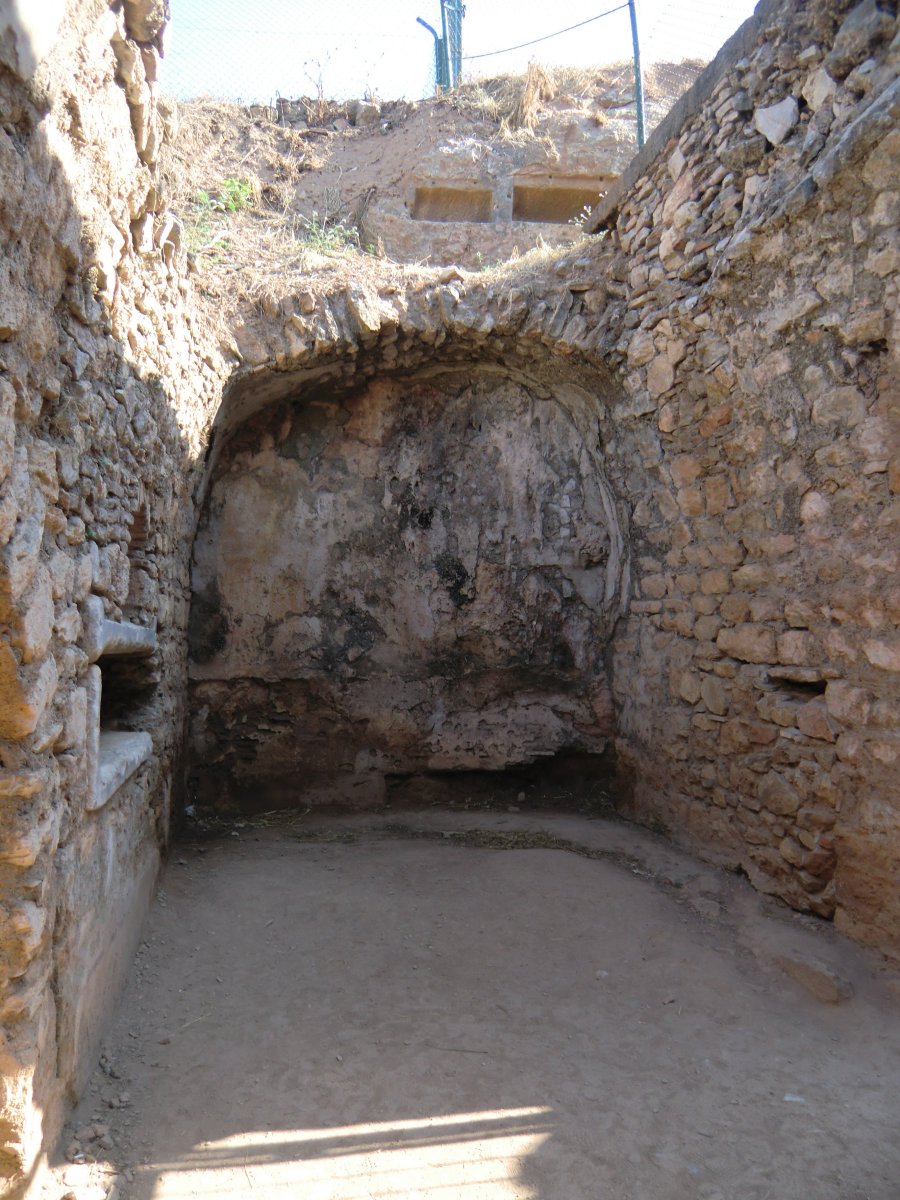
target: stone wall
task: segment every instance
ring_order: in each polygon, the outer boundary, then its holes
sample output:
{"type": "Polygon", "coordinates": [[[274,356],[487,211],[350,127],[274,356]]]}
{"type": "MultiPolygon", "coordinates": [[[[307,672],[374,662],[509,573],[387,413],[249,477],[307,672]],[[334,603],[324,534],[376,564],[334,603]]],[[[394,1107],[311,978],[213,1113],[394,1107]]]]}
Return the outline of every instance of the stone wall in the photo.
{"type": "Polygon", "coordinates": [[[600,330],[628,391],[609,452],[641,463],[643,471],[625,470],[620,485],[632,504],[637,585],[630,619],[617,638],[615,674],[620,757],[631,762],[636,788],[629,811],[744,867],[757,886],[839,922],[840,927],[883,947],[900,948],[900,812],[897,801],[899,643],[897,639],[898,493],[900,489],[897,314],[898,140],[897,22],[894,16],[868,2],[857,6],[766,7],[738,37],[729,66],[679,128],[662,129],[657,156],[621,199],[609,239],[612,283],[600,330]]]}
{"type": "Polygon", "coordinates": [[[35,1177],[41,1148],[53,1142],[64,1112],[94,1061],[96,1046],[134,948],[168,834],[184,701],[184,633],[188,601],[186,559],[190,535],[190,466],[201,444],[206,411],[219,394],[217,352],[196,335],[177,228],[157,187],[154,158],[167,124],[155,107],[154,80],[162,6],[86,2],[42,6],[38,22],[19,15],[24,6],[0,7],[0,238],[0,760],[0,1195],[18,1194],[35,1177]],[[152,751],[124,785],[101,804],[97,786],[100,721],[107,728],[140,730],[152,738],[152,751]],[[157,649],[127,673],[120,658],[99,658],[89,614],[96,619],[139,626],[157,649]]]}

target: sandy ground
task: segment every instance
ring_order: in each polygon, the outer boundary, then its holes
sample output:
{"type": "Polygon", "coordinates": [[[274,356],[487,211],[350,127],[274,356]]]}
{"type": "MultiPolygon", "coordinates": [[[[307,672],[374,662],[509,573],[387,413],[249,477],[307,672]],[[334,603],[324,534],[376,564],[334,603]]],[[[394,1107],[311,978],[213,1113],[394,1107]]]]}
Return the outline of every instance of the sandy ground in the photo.
{"type": "Polygon", "coordinates": [[[628,826],[583,818],[434,812],[389,818],[347,818],[315,830],[302,821],[271,828],[244,826],[213,841],[177,848],[154,907],[130,985],[95,1078],[66,1136],[79,1129],[82,1149],[99,1163],[61,1165],[45,1194],[164,1200],[191,1197],[419,1200],[898,1200],[900,1186],[900,990],[879,960],[847,944],[822,923],[795,916],[729,877],[628,826]]]}

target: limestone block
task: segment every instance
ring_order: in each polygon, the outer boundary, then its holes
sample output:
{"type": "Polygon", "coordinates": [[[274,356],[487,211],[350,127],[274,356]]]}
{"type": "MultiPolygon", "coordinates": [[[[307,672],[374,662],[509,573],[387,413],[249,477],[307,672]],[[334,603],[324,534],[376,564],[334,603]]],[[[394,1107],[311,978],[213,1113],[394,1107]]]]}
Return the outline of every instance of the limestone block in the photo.
{"type": "Polygon", "coordinates": [[[158,82],[159,62],[159,55],[155,48],[142,45],[140,48],[140,55],[145,77],[148,84],[154,84],[158,82]]]}
{"type": "Polygon", "coordinates": [[[38,66],[53,48],[66,12],[66,0],[42,0],[41,5],[4,4],[1,11],[4,28],[3,46],[0,50],[0,60],[23,80],[31,80],[38,66]]]}
{"type": "Polygon", "coordinates": [[[110,40],[117,64],[116,78],[123,88],[130,104],[139,102],[142,88],[147,82],[138,46],[132,41],[118,33],[110,40]]]}
{"type": "Polygon", "coordinates": [[[716,644],[723,652],[742,661],[754,663],[774,662],[776,654],[775,640],[773,632],[761,624],[745,623],[729,628],[722,629],[717,637],[716,644]]]}
{"type": "Polygon", "coordinates": [[[62,733],[56,743],[56,750],[60,753],[65,751],[78,749],[84,746],[87,734],[87,704],[88,696],[86,687],[76,687],[71,691],[66,706],[65,718],[62,733]]]}
{"type": "Polygon", "coordinates": [[[0,909],[0,941],[4,944],[5,956],[15,974],[21,974],[27,965],[35,956],[43,940],[46,927],[47,912],[41,905],[31,901],[23,900],[4,911],[0,909]]]}
{"type": "Polygon", "coordinates": [[[653,361],[647,371],[647,387],[651,397],[655,399],[669,391],[674,384],[674,367],[667,357],[659,354],[653,361]]]}
{"type": "Polygon", "coordinates": [[[87,597],[82,607],[83,638],[82,647],[90,662],[95,662],[104,655],[146,656],[153,653],[157,644],[156,633],[154,629],[129,622],[116,622],[106,619],[103,601],[99,596],[92,595],[87,597]]]}
{"type": "Polygon", "coordinates": [[[799,121],[799,109],[796,99],[791,96],[773,105],[757,109],[753,118],[754,127],[774,146],[782,144],[799,121]]]}
{"type": "Polygon", "coordinates": [[[762,158],[766,150],[766,141],[764,137],[758,135],[747,138],[743,138],[733,143],[724,150],[721,155],[722,161],[731,171],[744,171],[762,158]]]}
{"type": "Polygon", "coordinates": [[[733,500],[728,480],[723,474],[707,479],[704,484],[706,499],[706,507],[708,515],[713,516],[722,513],[733,504],[733,500]]]}
{"type": "Polygon", "coordinates": [[[65,644],[73,644],[77,642],[82,632],[82,623],[80,613],[75,605],[67,605],[59,611],[54,624],[54,630],[57,637],[65,644]]]}
{"type": "Polygon", "coordinates": [[[831,504],[827,497],[818,491],[808,491],[802,497],[800,507],[800,517],[803,524],[808,524],[823,521],[828,518],[831,510],[831,504]]]}
{"type": "Polygon", "coordinates": [[[701,698],[709,711],[717,715],[725,715],[729,705],[729,690],[723,681],[712,675],[706,674],[701,682],[700,693],[701,698]]]}
{"type": "Polygon", "coordinates": [[[871,695],[865,690],[842,680],[830,680],[826,686],[825,699],[828,712],[838,720],[848,725],[866,725],[871,712],[871,695]]]}
{"type": "Polygon", "coordinates": [[[41,716],[54,695],[58,678],[55,660],[49,656],[40,666],[29,668],[19,665],[11,648],[3,644],[0,648],[0,737],[19,741],[34,731],[41,716]]]}
{"type": "Polygon", "coordinates": [[[761,778],[758,789],[758,796],[764,807],[777,816],[791,816],[800,808],[801,799],[797,792],[785,778],[773,769],[761,778]]]}
{"type": "Polygon", "coordinates": [[[675,694],[690,704],[694,704],[700,699],[701,693],[700,678],[696,671],[682,671],[677,673],[674,683],[675,694]]]}
{"type": "Polygon", "coordinates": [[[383,316],[378,296],[361,287],[351,287],[346,290],[345,297],[348,308],[357,326],[360,333],[363,337],[377,335],[381,329],[383,316]]]}
{"type": "Polygon", "coordinates": [[[18,601],[33,579],[40,558],[46,509],[46,502],[40,493],[34,493],[29,508],[21,512],[20,518],[8,543],[0,552],[0,591],[5,592],[13,602],[18,601]]]}
{"type": "Polygon", "coordinates": [[[671,227],[667,227],[662,236],[659,247],[659,258],[665,268],[670,271],[675,271],[683,265],[684,257],[680,250],[684,243],[684,237],[681,232],[671,227]]]}
{"type": "Polygon", "coordinates": [[[782,664],[808,666],[816,665],[822,660],[822,650],[817,638],[808,632],[797,630],[791,630],[779,636],[777,640],[777,661],[782,664]]]}
{"type": "Polygon", "coordinates": [[[700,575],[700,591],[706,595],[720,595],[728,591],[730,586],[730,572],[723,569],[713,569],[700,575]]]}
{"type": "Polygon", "coordinates": [[[20,651],[22,664],[27,664],[43,658],[49,646],[53,631],[54,619],[54,608],[50,575],[46,567],[39,565],[31,586],[19,602],[17,618],[12,625],[11,644],[20,651]]]}
{"type": "Polygon", "coordinates": [[[53,842],[53,823],[49,816],[35,817],[31,811],[25,810],[24,819],[12,820],[3,831],[3,835],[0,839],[0,862],[21,870],[27,870],[34,865],[45,846],[53,842]]]}
{"type": "Polygon", "coordinates": [[[884,640],[870,639],[863,643],[863,650],[868,661],[874,666],[882,670],[894,673],[900,672],[900,642],[891,642],[884,640]]]}
{"type": "Polygon", "coordinates": [[[658,421],[658,427],[661,433],[671,433],[676,429],[678,422],[678,412],[676,406],[672,403],[667,403],[659,410],[658,421]]]}
{"type": "Polygon", "coordinates": [[[835,82],[824,68],[820,67],[809,75],[801,91],[802,96],[813,111],[817,111],[835,92],[835,82]]]}
{"type": "Polygon", "coordinates": [[[678,208],[687,201],[694,199],[694,178],[691,170],[686,170],[681,173],[671,189],[663,204],[660,216],[663,223],[668,224],[678,208]]]}
{"type": "Polygon", "coordinates": [[[850,346],[865,346],[878,341],[884,336],[887,318],[882,307],[870,307],[851,313],[846,322],[839,326],[838,331],[843,342],[850,346]]]}
{"type": "Polygon", "coordinates": [[[677,230],[682,230],[699,216],[700,209],[697,201],[686,201],[684,204],[680,205],[673,214],[671,223],[673,228],[677,230]]]}
{"type": "Polygon", "coordinates": [[[649,331],[639,329],[631,339],[628,346],[627,357],[628,366],[633,369],[647,364],[656,354],[656,349],[653,334],[649,331]]]}
{"type": "Polygon", "coordinates": [[[868,407],[868,402],[865,396],[858,388],[851,386],[842,386],[829,389],[815,397],[812,407],[812,420],[818,424],[842,422],[853,428],[866,418],[868,407]]]}
{"type": "Polygon", "coordinates": [[[130,567],[126,553],[116,543],[99,548],[97,568],[94,578],[94,588],[97,592],[110,598],[118,604],[124,603],[128,596],[129,576],[130,567]]]}
{"type": "Polygon", "coordinates": [[[678,487],[683,487],[691,484],[700,476],[702,469],[698,460],[694,456],[682,454],[672,458],[669,465],[673,483],[678,487]]]}
{"type": "Polygon", "coordinates": [[[809,737],[830,742],[835,742],[840,729],[830,717],[824,698],[818,697],[800,708],[797,714],[797,727],[809,737]]]}
{"type": "Polygon", "coordinates": [[[867,158],[862,170],[862,177],[867,184],[879,192],[896,188],[897,184],[897,163],[900,158],[900,130],[895,129],[886,135],[867,158]]]}
{"type": "Polygon", "coordinates": [[[677,181],[686,164],[686,160],[680,146],[676,146],[667,161],[667,166],[673,181],[677,181]]]}

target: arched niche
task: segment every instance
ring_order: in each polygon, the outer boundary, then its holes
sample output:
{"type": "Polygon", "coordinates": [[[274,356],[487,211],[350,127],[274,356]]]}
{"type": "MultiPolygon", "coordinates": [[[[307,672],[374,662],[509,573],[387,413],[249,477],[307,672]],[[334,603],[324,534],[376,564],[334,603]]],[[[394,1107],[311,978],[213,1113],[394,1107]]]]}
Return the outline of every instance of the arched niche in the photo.
{"type": "Polygon", "coordinates": [[[436,781],[514,773],[541,763],[570,763],[589,775],[608,772],[612,717],[604,656],[627,592],[628,568],[623,517],[607,480],[597,417],[605,398],[561,372],[527,373],[497,364],[437,364],[404,374],[381,374],[343,384],[324,378],[261,403],[246,392],[220,441],[209,476],[194,550],[191,631],[190,794],[203,805],[245,810],[322,803],[359,805],[383,802],[389,789],[430,795],[436,781]]]}

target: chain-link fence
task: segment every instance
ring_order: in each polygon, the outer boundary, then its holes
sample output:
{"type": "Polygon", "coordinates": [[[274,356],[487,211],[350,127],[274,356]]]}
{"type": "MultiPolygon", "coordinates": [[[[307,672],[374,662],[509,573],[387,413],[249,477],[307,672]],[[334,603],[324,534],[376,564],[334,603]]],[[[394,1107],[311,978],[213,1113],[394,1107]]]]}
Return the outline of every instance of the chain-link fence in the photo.
{"type": "MultiPolygon", "coordinates": [[[[633,95],[632,36],[628,2],[603,5],[596,0],[571,0],[555,9],[538,0],[502,4],[494,0],[469,0],[449,27],[444,10],[456,0],[393,0],[389,6],[348,0],[171,0],[172,19],[162,77],[163,89],[181,99],[209,96],[249,103],[275,104],[279,97],[417,99],[434,93],[441,62],[439,36],[448,34],[450,78],[468,79],[523,72],[532,58],[545,66],[586,67],[618,63],[615,84],[633,95]]],[[[693,76],[678,67],[682,60],[708,61],[753,8],[750,0],[637,0],[641,55],[647,93],[649,130],[693,76]]]]}

